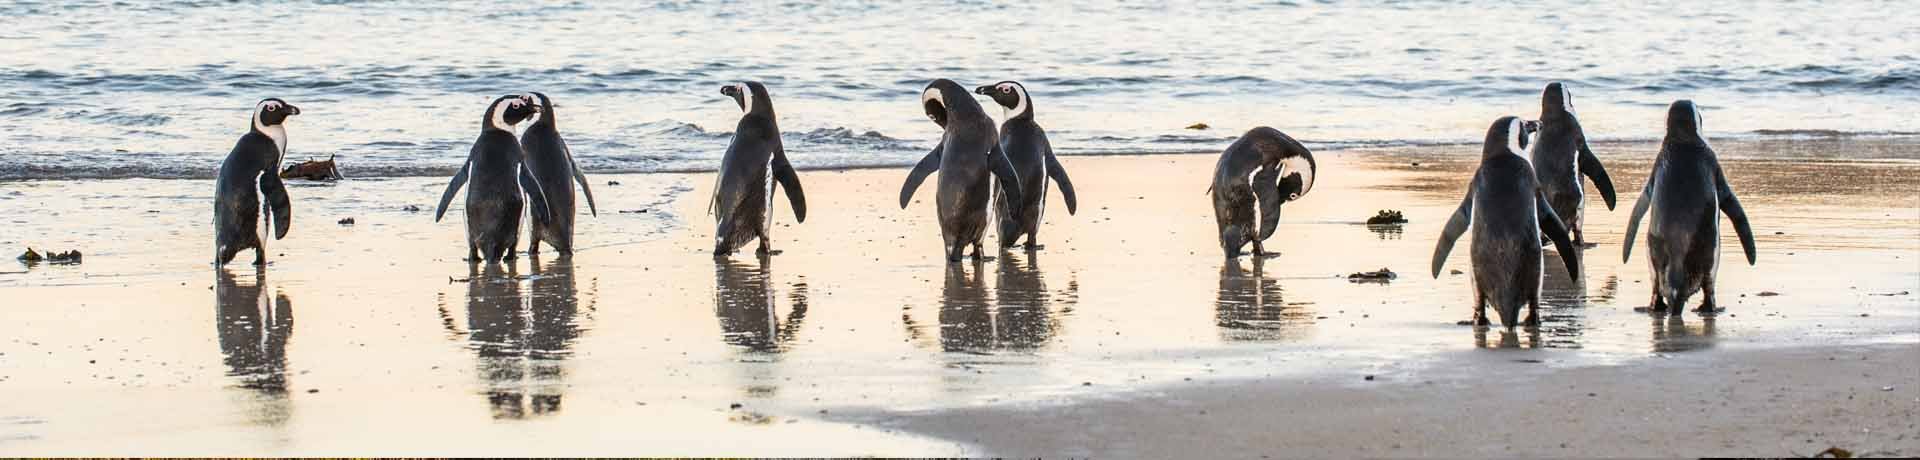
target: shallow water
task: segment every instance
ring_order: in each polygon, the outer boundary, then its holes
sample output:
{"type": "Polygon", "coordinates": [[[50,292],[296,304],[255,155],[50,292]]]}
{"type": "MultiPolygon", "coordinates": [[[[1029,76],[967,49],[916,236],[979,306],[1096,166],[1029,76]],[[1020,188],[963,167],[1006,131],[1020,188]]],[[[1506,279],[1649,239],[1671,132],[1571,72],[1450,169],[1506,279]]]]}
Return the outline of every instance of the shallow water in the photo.
{"type": "MultiPolygon", "coordinates": [[[[204,180],[29,181],[0,197],[1,247],[80,248],[88,253],[84,264],[0,268],[0,298],[9,299],[0,338],[0,452],[229,454],[440,453],[896,454],[967,453],[966,446],[905,436],[834,415],[860,408],[931,409],[995,402],[1045,403],[1063,395],[1101,397],[1195,379],[1361,374],[1412,380],[1482,346],[1547,366],[1606,365],[1718,349],[1920,341],[1920,196],[1913,162],[1732,160],[1727,167],[1759,233],[1760,265],[1727,258],[1720,271],[1723,313],[1717,317],[1645,315],[1644,255],[1622,265],[1617,253],[1627,209],[1608,212],[1594,199],[1583,277],[1573,281],[1549,259],[1543,328],[1510,332],[1466,327],[1467,276],[1422,274],[1439,227],[1458,200],[1470,152],[1428,148],[1337,153],[1321,157],[1321,181],[1309,197],[1288,205],[1269,260],[1221,260],[1199,183],[1212,159],[1198,156],[1068,158],[1083,204],[1078,215],[1049,215],[1041,252],[950,266],[941,260],[929,202],[897,210],[892,201],[902,170],[805,171],[811,217],[802,225],[777,208],[774,258],[710,259],[704,174],[595,175],[596,196],[609,210],[580,220],[582,252],[569,261],[546,258],[478,268],[462,262],[460,212],[439,223],[405,205],[431,205],[443,184],[439,178],[357,179],[330,185],[295,185],[294,233],[271,245],[273,263],[261,275],[245,265],[209,270],[204,180]],[[1412,222],[1396,230],[1360,224],[1378,206],[1402,209],[1412,222]],[[1355,284],[1340,275],[1385,267],[1401,272],[1391,284],[1355,284]]],[[[1613,144],[1602,147],[1620,190],[1637,190],[1651,144],[1613,144]]],[[[1723,142],[1721,151],[1755,150],[1755,143],[1723,142]]],[[[1446,267],[1466,269],[1463,246],[1446,267]]]]}
{"type": "Polygon", "coordinates": [[[1595,139],[1653,139],[1661,135],[1666,103],[1692,97],[1708,112],[1707,129],[1716,136],[1916,132],[1908,115],[1920,109],[1920,24],[1901,19],[1915,4],[1897,1],[1716,5],[1674,2],[1592,9],[1580,2],[1272,2],[1238,5],[1145,5],[1083,0],[1032,5],[936,0],[880,3],[578,2],[453,3],[317,2],[0,2],[0,95],[0,180],[99,177],[210,178],[261,97],[281,96],[306,110],[291,126],[290,160],[339,154],[349,177],[447,175],[466,154],[485,104],[502,93],[540,89],[556,98],[562,129],[585,166],[596,171],[708,170],[720,157],[738,114],[718,86],[752,78],[769,84],[795,162],[803,167],[906,164],[928,149],[939,133],[915,104],[922,85],[939,76],[978,86],[1009,78],[1026,82],[1057,149],[1066,154],[1215,151],[1252,125],[1273,125],[1319,148],[1478,141],[1488,121],[1506,113],[1537,114],[1539,91],[1548,80],[1569,81],[1587,133],[1595,139]],[[1183,130],[1198,121],[1214,130],[1183,130]]]}

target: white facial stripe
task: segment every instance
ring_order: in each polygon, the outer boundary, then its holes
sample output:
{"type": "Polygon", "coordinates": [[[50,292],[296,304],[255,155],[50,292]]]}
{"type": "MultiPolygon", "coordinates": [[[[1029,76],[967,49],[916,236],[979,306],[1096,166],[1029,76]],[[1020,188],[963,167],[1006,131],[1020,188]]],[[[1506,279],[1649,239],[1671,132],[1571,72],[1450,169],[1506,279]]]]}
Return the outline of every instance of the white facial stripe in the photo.
{"type": "Polygon", "coordinates": [[[1571,98],[1572,99],[1569,89],[1564,84],[1560,86],[1563,106],[1564,110],[1570,113],[1574,113],[1575,111],[1571,98]]]}
{"type": "Polygon", "coordinates": [[[252,121],[254,129],[270,137],[276,145],[277,152],[276,164],[283,160],[286,152],[287,137],[283,124],[269,126],[264,124],[262,120],[262,114],[269,108],[279,109],[283,106],[277,102],[273,101],[263,101],[257,105],[252,121]]]}
{"type": "MultiPolygon", "coordinates": [[[[927,88],[923,92],[921,105],[924,107],[928,101],[938,102],[943,111],[946,106],[942,93],[939,88],[927,88]]],[[[931,114],[927,115],[931,118],[931,114]]]]}
{"type": "Polygon", "coordinates": [[[1017,104],[1014,108],[1006,109],[1005,117],[1010,118],[1027,113],[1030,109],[1028,102],[1028,96],[1020,85],[1012,84],[1001,84],[1002,87],[1011,87],[1014,93],[1018,98],[1017,104]]]}
{"type": "Polygon", "coordinates": [[[513,126],[505,122],[505,113],[509,108],[518,107],[523,104],[519,96],[504,98],[489,108],[491,126],[497,129],[509,132],[513,132],[513,126]]]}
{"type": "Polygon", "coordinates": [[[1519,141],[1522,136],[1526,135],[1523,130],[1523,123],[1517,118],[1510,121],[1508,139],[1508,149],[1515,154],[1526,156],[1526,150],[1521,147],[1519,141]]]}
{"type": "Polygon", "coordinates": [[[1288,175],[1298,176],[1301,180],[1302,188],[1298,194],[1291,195],[1288,199],[1290,201],[1296,199],[1310,191],[1314,184],[1314,172],[1311,163],[1304,157],[1293,157],[1282,162],[1283,171],[1288,175]]]}
{"type": "Polygon", "coordinates": [[[745,83],[741,83],[735,86],[742,95],[742,109],[743,113],[750,113],[754,104],[754,96],[749,85],[745,83]]]}

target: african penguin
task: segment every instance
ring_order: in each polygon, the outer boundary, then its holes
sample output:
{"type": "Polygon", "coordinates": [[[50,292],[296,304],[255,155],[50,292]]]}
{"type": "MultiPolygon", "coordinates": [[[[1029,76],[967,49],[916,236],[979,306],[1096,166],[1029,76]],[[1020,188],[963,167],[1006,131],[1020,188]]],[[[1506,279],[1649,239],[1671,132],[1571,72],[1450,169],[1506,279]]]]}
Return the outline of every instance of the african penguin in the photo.
{"type": "Polygon", "coordinates": [[[1667,118],[1667,132],[1648,179],[1632,211],[1623,248],[1623,262],[1629,259],[1642,217],[1651,210],[1653,216],[1647,231],[1648,257],[1652,271],[1652,298],[1649,310],[1678,312],[1693,293],[1699,290],[1704,298],[1698,312],[1711,315],[1716,309],[1714,284],[1719,260],[1719,221],[1714,211],[1724,212],[1732,223],[1750,265],[1757,261],[1754,237],[1745,213],[1727,180],[1715,153],[1702,132],[1702,119],[1698,108],[1688,99],[1671,104],[1667,118]]]}
{"type": "Polygon", "coordinates": [[[529,231],[530,243],[527,250],[530,255],[538,255],[540,243],[545,241],[564,257],[574,253],[573,234],[576,206],[572,185],[578,183],[594,216],[598,215],[588,181],[556,127],[557,117],[551,100],[543,93],[531,92],[535,107],[536,117],[520,136],[520,142],[525,154],[525,165],[542,188],[541,193],[548,201],[547,205],[552,214],[549,222],[534,221],[529,231]]]}
{"type": "Polygon", "coordinates": [[[1071,182],[1056,157],[1044,130],[1035,122],[1031,97],[1022,84],[1012,81],[1003,81],[997,84],[977,87],[975,93],[988,96],[1005,109],[1005,116],[1001,125],[998,145],[1012,164],[1020,183],[1020,190],[1026,192],[1022,201],[1016,202],[999,193],[995,194],[996,217],[999,221],[999,235],[1002,248],[1013,246],[1022,235],[1026,236],[1025,250],[1032,251],[1038,249],[1037,238],[1038,227],[1044,215],[1048,182],[1054,182],[1060,189],[1070,215],[1077,211],[1077,199],[1071,182]]]}
{"type": "Polygon", "coordinates": [[[287,139],[285,124],[289,117],[300,114],[300,109],[277,98],[267,98],[258,102],[252,112],[249,131],[242,135],[221,166],[216,184],[214,223],[216,239],[215,265],[223,265],[231,261],[240,251],[251,248],[255,254],[254,265],[264,265],[266,261],[263,241],[256,230],[262,209],[261,196],[265,197],[265,210],[273,224],[275,240],[283,239],[290,227],[291,217],[290,199],[278,172],[280,163],[284,157],[287,139]]]}
{"type": "Polygon", "coordinates": [[[1310,151],[1288,135],[1269,127],[1256,127],[1247,132],[1228,147],[1217,161],[1207,193],[1211,197],[1219,232],[1219,243],[1227,258],[1239,257],[1242,247],[1251,241],[1255,257],[1267,256],[1262,242],[1273,234],[1279,220],[1282,203],[1299,199],[1312,189],[1317,172],[1317,165],[1310,151]],[[1257,235],[1254,223],[1260,221],[1257,235]],[[1258,201],[1258,215],[1255,210],[1258,201]]]}
{"type": "Polygon", "coordinates": [[[1616,202],[1614,188],[1603,166],[1591,150],[1572,104],[1570,92],[1562,82],[1551,82],[1542,92],[1542,108],[1537,136],[1531,148],[1532,162],[1545,198],[1558,215],[1563,218],[1576,244],[1584,244],[1583,222],[1584,210],[1584,185],[1582,175],[1593,181],[1608,209],[1613,210],[1616,202]]]}
{"type": "Polygon", "coordinates": [[[708,212],[715,218],[717,227],[713,252],[715,256],[724,256],[757,239],[760,243],[757,254],[772,255],[768,230],[770,226],[773,188],[783,187],[797,221],[804,222],[807,209],[803,190],[797,174],[785,154],[775,114],[768,92],[762,83],[750,81],[721,87],[720,93],[734,100],[743,113],[717,173],[716,183],[708,212]]]}
{"type": "Polygon", "coordinates": [[[1002,192],[1013,202],[1024,202],[1018,174],[998,143],[998,136],[992,121],[964,87],[948,79],[938,79],[929,83],[921,93],[921,105],[927,116],[944,129],[941,142],[911,170],[900,192],[900,207],[906,208],[918,186],[934,171],[942,171],[936,191],[936,208],[948,261],[959,262],[966,247],[972,246],[975,259],[983,257],[981,246],[988,219],[991,190],[996,180],[1002,192]]]}
{"type": "Polygon", "coordinates": [[[1531,126],[1514,116],[1506,116],[1495,121],[1486,135],[1480,166],[1471,180],[1466,196],[1447,222],[1439,239],[1431,263],[1432,275],[1437,278],[1455,241],[1471,226],[1473,231],[1471,261],[1475,292],[1474,325],[1488,325],[1484,310],[1490,303],[1501,316],[1502,325],[1510,329],[1515,327],[1519,309],[1524,303],[1528,308],[1525,325],[1538,326],[1538,309],[1544,262],[1542,232],[1554,243],[1571,277],[1578,277],[1578,258],[1562,222],[1542,196],[1535,173],[1527,160],[1524,144],[1531,126]]]}
{"type": "Polygon", "coordinates": [[[471,178],[473,185],[467,194],[465,207],[470,262],[511,260],[515,258],[514,248],[517,244],[520,219],[523,207],[529,204],[536,226],[549,221],[551,216],[540,183],[523,164],[524,152],[513,131],[514,125],[538,113],[540,109],[528,95],[508,95],[497,98],[488,108],[482,120],[482,129],[462,167],[451,180],[436,209],[435,220],[440,220],[456,192],[471,178]]]}

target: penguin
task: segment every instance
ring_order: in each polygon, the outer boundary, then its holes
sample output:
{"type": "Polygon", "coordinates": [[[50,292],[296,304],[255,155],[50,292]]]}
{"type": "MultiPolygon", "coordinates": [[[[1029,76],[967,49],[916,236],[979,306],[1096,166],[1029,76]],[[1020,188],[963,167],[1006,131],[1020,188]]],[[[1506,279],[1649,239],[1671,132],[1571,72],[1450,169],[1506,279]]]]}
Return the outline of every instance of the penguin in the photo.
{"type": "Polygon", "coordinates": [[[578,183],[593,215],[597,217],[597,209],[587,178],[557,130],[554,106],[545,94],[531,91],[537,115],[521,135],[520,144],[524,150],[526,167],[542,187],[541,194],[548,200],[547,205],[552,214],[549,222],[534,221],[529,232],[528,254],[537,256],[540,244],[544,241],[564,257],[573,254],[573,232],[576,207],[572,184],[578,183]]]}
{"type": "Polygon", "coordinates": [[[1615,189],[1602,164],[1592,152],[1572,105],[1570,92],[1562,82],[1551,82],[1542,92],[1542,106],[1538,132],[1531,148],[1532,162],[1537,174],[1537,178],[1550,207],[1562,218],[1577,245],[1585,245],[1583,230],[1584,202],[1584,184],[1581,177],[1591,180],[1609,210],[1614,210],[1616,202],[1615,189]]]}
{"type": "Polygon", "coordinates": [[[1473,231],[1471,259],[1475,292],[1474,325],[1481,326],[1490,324],[1484,312],[1489,303],[1500,314],[1502,323],[1508,329],[1514,328],[1521,304],[1529,307],[1525,325],[1537,327],[1539,298],[1544,270],[1543,234],[1554,243],[1571,277],[1578,277],[1578,258],[1564,224],[1542,195],[1536,175],[1526,157],[1526,141],[1533,126],[1511,115],[1497,119],[1486,134],[1481,164],[1470,182],[1466,196],[1447,222],[1435,248],[1431,264],[1432,275],[1436,278],[1456,240],[1471,226],[1473,231]]]}
{"type": "Polygon", "coordinates": [[[718,171],[709,210],[716,222],[714,256],[724,256],[757,239],[759,243],[757,254],[773,255],[768,234],[774,189],[783,187],[797,222],[804,222],[807,210],[804,192],[798,176],[785,154],[776,118],[768,92],[762,83],[750,81],[721,87],[720,92],[733,100],[743,113],[718,171]]]}
{"type": "Polygon", "coordinates": [[[466,212],[469,254],[467,261],[477,263],[483,259],[489,263],[516,259],[514,248],[518,243],[520,219],[523,207],[529,207],[536,227],[550,221],[551,215],[540,184],[523,163],[524,151],[514,135],[514,125],[538,113],[541,108],[527,95],[506,95],[498,98],[489,106],[482,119],[481,132],[471,149],[467,160],[449,183],[436,209],[435,222],[440,220],[456,192],[472,177],[473,186],[466,196],[466,212]]]}
{"type": "Polygon", "coordinates": [[[263,241],[256,229],[263,209],[272,222],[274,239],[283,239],[289,230],[292,216],[289,196],[278,173],[279,165],[284,158],[287,139],[285,124],[289,117],[300,114],[299,108],[277,98],[267,98],[258,102],[252,112],[250,130],[242,135],[222,164],[216,183],[214,218],[216,241],[215,266],[223,265],[231,261],[240,251],[251,248],[255,253],[254,265],[264,266],[266,261],[263,241]]]}
{"type": "Polygon", "coordinates": [[[1020,189],[1026,192],[1023,202],[1007,201],[1005,194],[995,193],[995,209],[998,222],[1001,248],[1011,248],[1022,235],[1026,236],[1025,249],[1032,252],[1040,248],[1037,242],[1038,226],[1044,215],[1048,182],[1059,187],[1070,215],[1076,214],[1077,200],[1071,181],[1052,150],[1045,132],[1034,120],[1033,107],[1029,93],[1019,82],[1003,81],[995,84],[977,87],[975,92],[989,97],[1004,108],[1005,114],[1000,129],[998,145],[1011,163],[1020,181],[1020,189]]]}
{"type": "Polygon", "coordinates": [[[1719,260],[1719,221],[1714,211],[1723,212],[1732,223],[1749,265],[1756,264],[1756,247],[1748,219],[1702,131],[1702,116],[1691,100],[1680,100],[1671,104],[1667,118],[1667,132],[1648,179],[1632,211],[1622,252],[1623,263],[1630,259],[1633,243],[1643,217],[1651,210],[1653,217],[1647,231],[1648,253],[1652,274],[1652,298],[1649,310],[1678,312],[1696,290],[1704,295],[1697,312],[1708,316],[1716,311],[1714,282],[1719,260]]]}
{"type": "Polygon", "coordinates": [[[910,172],[902,188],[899,199],[901,208],[906,208],[918,186],[934,171],[942,171],[936,191],[936,209],[949,262],[959,262],[966,247],[972,246],[975,259],[983,257],[981,246],[988,219],[991,190],[997,182],[1002,193],[1013,203],[1025,202],[1017,173],[998,143],[998,135],[992,121],[964,87],[945,78],[932,81],[922,91],[921,104],[927,116],[944,129],[942,139],[910,172]]]}
{"type": "Polygon", "coordinates": [[[1211,197],[1219,232],[1219,242],[1227,258],[1237,258],[1241,253],[1241,248],[1251,241],[1256,258],[1268,255],[1262,243],[1276,230],[1282,203],[1300,199],[1312,189],[1317,172],[1317,165],[1311,152],[1296,140],[1275,129],[1263,126],[1251,129],[1229,146],[1217,162],[1207,194],[1211,197]],[[1255,235],[1255,204],[1257,200],[1259,227],[1255,235]]]}

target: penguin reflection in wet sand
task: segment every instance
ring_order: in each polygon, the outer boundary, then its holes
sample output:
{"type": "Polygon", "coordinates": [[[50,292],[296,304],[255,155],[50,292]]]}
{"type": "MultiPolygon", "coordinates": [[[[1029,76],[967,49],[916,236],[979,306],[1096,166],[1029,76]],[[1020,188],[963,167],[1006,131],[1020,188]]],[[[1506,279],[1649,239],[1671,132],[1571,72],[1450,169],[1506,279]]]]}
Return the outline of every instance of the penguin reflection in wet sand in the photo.
{"type": "Polygon", "coordinates": [[[283,239],[290,227],[291,217],[290,198],[278,174],[279,164],[284,159],[287,140],[285,124],[289,117],[301,113],[298,108],[278,98],[268,98],[258,102],[252,112],[250,129],[238,141],[222,164],[216,183],[214,222],[216,238],[215,265],[223,265],[231,261],[240,251],[251,248],[255,253],[254,265],[266,265],[264,245],[257,228],[263,208],[261,197],[265,198],[264,209],[273,225],[274,239],[283,239]]]}
{"type": "Polygon", "coordinates": [[[1470,182],[1466,197],[1447,222],[1437,244],[1431,263],[1432,275],[1437,278],[1453,245],[1470,224],[1473,231],[1471,260],[1475,292],[1474,325],[1488,325],[1484,310],[1490,303],[1501,316],[1502,324],[1510,329],[1515,327],[1519,309],[1524,303],[1529,311],[1524,323],[1529,326],[1538,326],[1538,307],[1543,274],[1544,254],[1541,242],[1542,232],[1554,243],[1571,277],[1578,277],[1578,254],[1574,250],[1563,223],[1541,195],[1535,173],[1527,160],[1525,146],[1532,125],[1510,115],[1496,120],[1486,135],[1481,164],[1470,182]]]}
{"type": "Polygon", "coordinates": [[[1756,250],[1753,235],[1745,213],[1724,175],[1715,152],[1704,137],[1700,112],[1690,100],[1679,100],[1671,105],[1667,119],[1667,132],[1651,173],[1632,211],[1623,248],[1623,262],[1628,261],[1642,217],[1649,211],[1654,213],[1648,231],[1648,258],[1651,264],[1652,298],[1649,310],[1679,312],[1693,293],[1699,290],[1704,298],[1697,312],[1710,315],[1716,311],[1714,282],[1719,260],[1719,222],[1715,211],[1724,213],[1732,223],[1750,265],[1756,263],[1756,250]]]}
{"type": "Polygon", "coordinates": [[[1291,137],[1271,127],[1257,127],[1250,130],[1228,147],[1216,164],[1211,185],[1207,192],[1211,196],[1219,231],[1220,244],[1227,258],[1239,257],[1242,247],[1251,241],[1255,257],[1267,256],[1262,242],[1276,230],[1282,204],[1299,199],[1309,192],[1313,186],[1318,167],[1310,151],[1291,137]],[[1257,235],[1254,221],[1260,221],[1257,235]],[[1258,216],[1254,209],[1258,201],[1258,216]]]}
{"type": "Polygon", "coordinates": [[[564,257],[573,254],[573,231],[576,212],[576,203],[573,192],[573,184],[577,182],[593,215],[597,216],[597,209],[587,180],[565,142],[557,131],[555,110],[551,100],[542,93],[532,91],[537,117],[521,135],[520,144],[524,150],[526,166],[541,187],[541,195],[547,199],[547,205],[552,214],[550,221],[545,222],[535,219],[529,231],[530,243],[528,247],[528,255],[537,255],[543,240],[564,257]]]}
{"type": "Polygon", "coordinates": [[[927,85],[922,92],[921,103],[927,115],[945,130],[940,143],[913,168],[903,185],[900,195],[900,207],[906,208],[918,186],[934,171],[942,171],[936,191],[936,209],[949,262],[958,262],[969,245],[976,259],[983,257],[981,246],[988,219],[991,190],[996,182],[1010,202],[1024,202],[1018,174],[998,143],[998,136],[992,121],[964,87],[950,80],[937,79],[927,85]]]}
{"type": "Polygon", "coordinates": [[[1072,184],[1053,152],[1044,130],[1035,122],[1032,101],[1024,86],[1014,81],[1005,81],[976,88],[975,93],[987,95],[1006,110],[999,134],[999,146],[1012,164],[1020,183],[1020,190],[1026,192],[1023,201],[1012,201],[1002,194],[995,194],[995,208],[999,222],[1000,247],[1012,247],[1022,234],[1026,236],[1025,250],[1031,251],[1038,250],[1037,235],[1038,227],[1044,215],[1048,182],[1054,182],[1060,189],[1069,214],[1076,213],[1077,201],[1072,184]]]}
{"type": "Polygon", "coordinates": [[[771,218],[774,187],[783,187],[797,222],[804,222],[807,208],[800,180],[785,154],[770,97],[764,85],[758,82],[746,82],[722,87],[720,93],[732,98],[743,112],[730,145],[722,160],[709,209],[717,223],[714,256],[724,256],[757,239],[760,243],[756,253],[763,255],[773,255],[768,234],[771,218]]]}
{"type": "Polygon", "coordinates": [[[1573,107],[1570,93],[1562,82],[1554,82],[1547,85],[1542,94],[1542,109],[1537,138],[1531,146],[1532,162],[1545,198],[1556,213],[1563,218],[1576,244],[1583,244],[1584,188],[1582,176],[1591,179],[1609,210],[1615,209],[1616,199],[1614,188],[1603,166],[1591,150],[1573,107]]]}
{"type": "Polygon", "coordinates": [[[481,132],[470,151],[469,157],[450,182],[436,209],[435,220],[439,222],[455,194],[471,178],[473,185],[467,194],[465,210],[467,222],[469,262],[511,260],[515,258],[514,248],[518,243],[520,219],[523,207],[530,207],[536,226],[548,222],[551,216],[540,185],[523,163],[524,151],[514,135],[513,126],[538,113],[539,108],[528,95],[508,95],[497,98],[488,108],[482,120],[481,132]]]}

